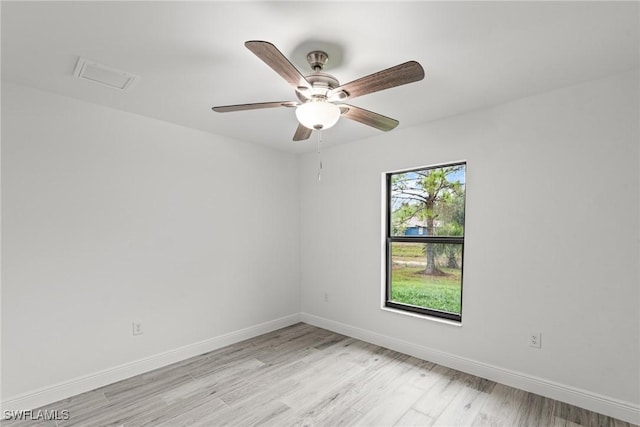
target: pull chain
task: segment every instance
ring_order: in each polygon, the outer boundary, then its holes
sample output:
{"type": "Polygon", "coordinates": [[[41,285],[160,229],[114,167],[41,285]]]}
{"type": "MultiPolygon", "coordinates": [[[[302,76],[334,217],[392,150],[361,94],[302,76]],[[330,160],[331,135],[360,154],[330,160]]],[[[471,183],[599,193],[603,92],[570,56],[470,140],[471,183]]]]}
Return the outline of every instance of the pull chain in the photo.
{"type": "Polygon", "coordinates": [[[317,147],[318,167],[318,182],[321,182],[322,175],[322,162],[320,149],[322,141],[322,130],[317,130],[317,147]]]}

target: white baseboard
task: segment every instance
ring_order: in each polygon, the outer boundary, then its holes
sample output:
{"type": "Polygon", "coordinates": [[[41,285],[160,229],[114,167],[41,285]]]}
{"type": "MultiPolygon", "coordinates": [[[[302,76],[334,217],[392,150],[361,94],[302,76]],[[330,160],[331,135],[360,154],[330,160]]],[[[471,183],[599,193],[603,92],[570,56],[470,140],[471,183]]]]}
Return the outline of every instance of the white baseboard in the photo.
{"type": "Polygon", "coordinates": [[[300,321],[358,339],[451,368],[465,372],[503,384],[567,403],[602,414],[635,424],[640,424],[640,406],[562,384],[458,356],[356,327],[306,313],[300,313],[300,321]]]}
{"type": "Polygon", "coordinates": [[[640,424],[640,406],[562,384],[465,358],[342,323],[305,313],[299,313],[259,324],[115,367],[29,392],[3,400],[0,406],[1,410],[30,410],[134,376],[266,333],[294,324],[300,321],[423,359],[507,385],[577,406],[635,424],[640,424]]]}
{"type": "Polygon", "coordinates": [[[131,377],[181,361],[232,344],[300,322],[300,314],[295,314],[273,320],[198,342],[159,354],[84,376],[29,392],[3,400],[0,406],[1,410],[30,410],[131,377]]]}

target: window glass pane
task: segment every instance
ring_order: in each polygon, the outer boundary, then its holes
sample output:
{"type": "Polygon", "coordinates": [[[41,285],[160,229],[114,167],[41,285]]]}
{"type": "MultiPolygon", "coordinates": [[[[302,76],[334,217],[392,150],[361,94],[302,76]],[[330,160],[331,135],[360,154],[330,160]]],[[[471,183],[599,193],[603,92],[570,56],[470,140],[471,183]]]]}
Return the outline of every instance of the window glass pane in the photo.
{"type": "Polygon", "coordinates": [[[462,260],[462,244],[440,243],[391,242],[390,298],[392,302],[452,313],[461,314],[462,260]]]}
{"type": "Polygon", "coordinates": [[[391,175],[391,208],[390,236],[464,236],[465,168],[465,164],[441,167],[400,173],[391,175]]]}

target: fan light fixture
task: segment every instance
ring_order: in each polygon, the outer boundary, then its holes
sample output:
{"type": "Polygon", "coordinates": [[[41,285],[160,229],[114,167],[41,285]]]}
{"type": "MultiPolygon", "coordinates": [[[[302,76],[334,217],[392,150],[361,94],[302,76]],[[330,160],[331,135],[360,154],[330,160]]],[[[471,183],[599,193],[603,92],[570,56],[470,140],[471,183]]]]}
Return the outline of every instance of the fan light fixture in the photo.
{"type": "Polygon", "coordinates": [[[324,100],[313,100],[300,105],[296,109],[296,116],[299,122],[308,129],[317,130],[330,128],[335,125],[340,117],[341,112],[339,106],[324,100]]]}

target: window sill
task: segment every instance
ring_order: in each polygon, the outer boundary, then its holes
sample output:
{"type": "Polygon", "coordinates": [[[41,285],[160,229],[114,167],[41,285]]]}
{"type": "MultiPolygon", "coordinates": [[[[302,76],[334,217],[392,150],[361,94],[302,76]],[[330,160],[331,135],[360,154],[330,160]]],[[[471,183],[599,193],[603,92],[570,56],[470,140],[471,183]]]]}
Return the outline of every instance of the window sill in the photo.
{"type": "Polygon", "coordinates": [[[407,316],[438,323],[456,327],[462,327],[462,322],[458,322],[453,320],[445,319],[427,315],[416,313],[411,312],[383,306],[381,309],[383,311],[407,316]]]}

